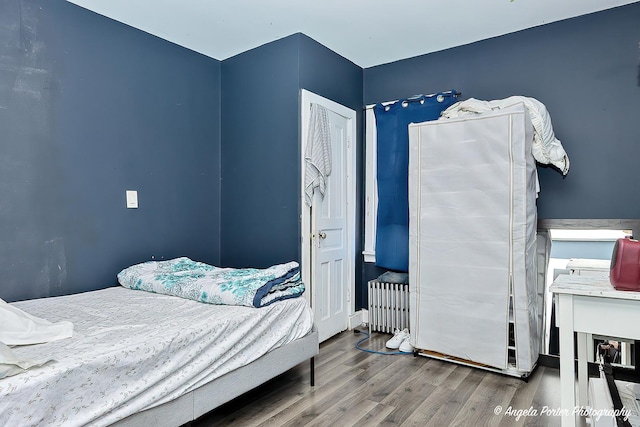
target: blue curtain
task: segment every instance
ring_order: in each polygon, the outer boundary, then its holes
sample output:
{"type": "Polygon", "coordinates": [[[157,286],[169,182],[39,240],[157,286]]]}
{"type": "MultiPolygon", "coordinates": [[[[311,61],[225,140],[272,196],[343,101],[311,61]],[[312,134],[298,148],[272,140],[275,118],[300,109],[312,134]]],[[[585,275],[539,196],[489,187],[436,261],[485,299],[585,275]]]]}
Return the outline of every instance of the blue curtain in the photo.
{"type": "Polygon", "coordinates": [[[456,102],[456,90],[432,95],[416,97],[398,101],[393,104],[385,106],[378,104],[374,106],[377,135],[377,169],[378,203],[376,234],[376,265],[391,270],[408,272],[409,242],[408,172],[409,153],[408,124],[438,119],[442,111],[456,102]]]}

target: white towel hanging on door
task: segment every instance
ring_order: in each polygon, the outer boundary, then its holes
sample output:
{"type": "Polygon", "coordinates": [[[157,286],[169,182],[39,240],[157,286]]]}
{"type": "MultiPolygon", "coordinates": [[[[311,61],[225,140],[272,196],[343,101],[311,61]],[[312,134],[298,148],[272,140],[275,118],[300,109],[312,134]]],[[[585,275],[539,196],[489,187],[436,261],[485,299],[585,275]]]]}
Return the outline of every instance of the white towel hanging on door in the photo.
{"type": "Polygon", "coordinates": [[[324,198],[327,177],[331,174],[331,160],[332,156],[331,149],[330,124],[326,108],[312,102],[311,107],[308,135],[305,151],[305,201],[308,206],[312,205],[315,188],[324,198]]]}

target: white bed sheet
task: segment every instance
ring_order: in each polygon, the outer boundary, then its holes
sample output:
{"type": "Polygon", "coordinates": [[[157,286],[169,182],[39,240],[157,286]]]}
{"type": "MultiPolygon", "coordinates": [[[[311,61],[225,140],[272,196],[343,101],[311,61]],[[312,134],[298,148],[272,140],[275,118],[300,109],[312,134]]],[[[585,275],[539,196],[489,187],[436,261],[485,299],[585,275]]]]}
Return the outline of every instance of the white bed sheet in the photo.
{"type": "Polygon", "coordinates": [[[33,425],[61,426],[108,425],[136,412],[153,407],[171,400],[256,359],[270,351],[305,335],[312,329],[313,317],[307,301],[302,298],[289,299],[261,308],[212,305],[174,297],[116,287],[102,290],[67,296],[18,302],[14,305],[33,315],[52,321],[71,320],[74,324],[74,337],[60,341],[12,348],[16,355],[36,359],[46,355],[56,361],[18,375],[0,380],[0,425],[28,426],[33,425]]]}

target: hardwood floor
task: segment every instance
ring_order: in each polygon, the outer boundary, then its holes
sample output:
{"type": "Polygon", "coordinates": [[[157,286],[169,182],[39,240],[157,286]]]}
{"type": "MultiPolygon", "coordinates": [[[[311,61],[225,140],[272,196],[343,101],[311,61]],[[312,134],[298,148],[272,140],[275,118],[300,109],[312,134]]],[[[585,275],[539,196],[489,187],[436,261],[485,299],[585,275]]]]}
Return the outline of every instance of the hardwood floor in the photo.
{"type": "MultiPolygon", "coordinates": [[[[366,335],[347,331],[321,344],[320,353],[316,358],[316,387],[309,386],[309,363],[304,363],[271,381],[204,416],[192,423],[192,427],[234,426],[471,426],[560,426],[560,417],[541,414],[544,407],[554,409],[560,406],[558,369],[539,366],[526,382],[520,379],[420,356],[374,354],[358,350],[354,345],[366,335]],[[504,415],[509,406],[513,411],[534,408],[539,414],[527,416],[504,415]],[[498,416],[493,413],[499,405],[502,409],[498,416]]],[[[384,343],[391,336],[374,333],[370,339],[362,343],[362,347],[384,351],[384,343]]]]}

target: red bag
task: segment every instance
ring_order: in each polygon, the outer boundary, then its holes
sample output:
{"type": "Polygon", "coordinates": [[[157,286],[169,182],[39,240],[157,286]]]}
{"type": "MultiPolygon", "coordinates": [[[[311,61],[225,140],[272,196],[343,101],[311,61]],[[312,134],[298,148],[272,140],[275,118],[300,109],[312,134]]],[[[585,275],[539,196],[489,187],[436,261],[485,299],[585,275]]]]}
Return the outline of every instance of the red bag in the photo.
{"type": "Polygon", "coordinates": [[[631,291],[640,291],[640,241],[629,238],[621,238],[616,241],[614,247],[611,261],[610,276],[610,281],[614,288],[618,290],[631,291]]]}

